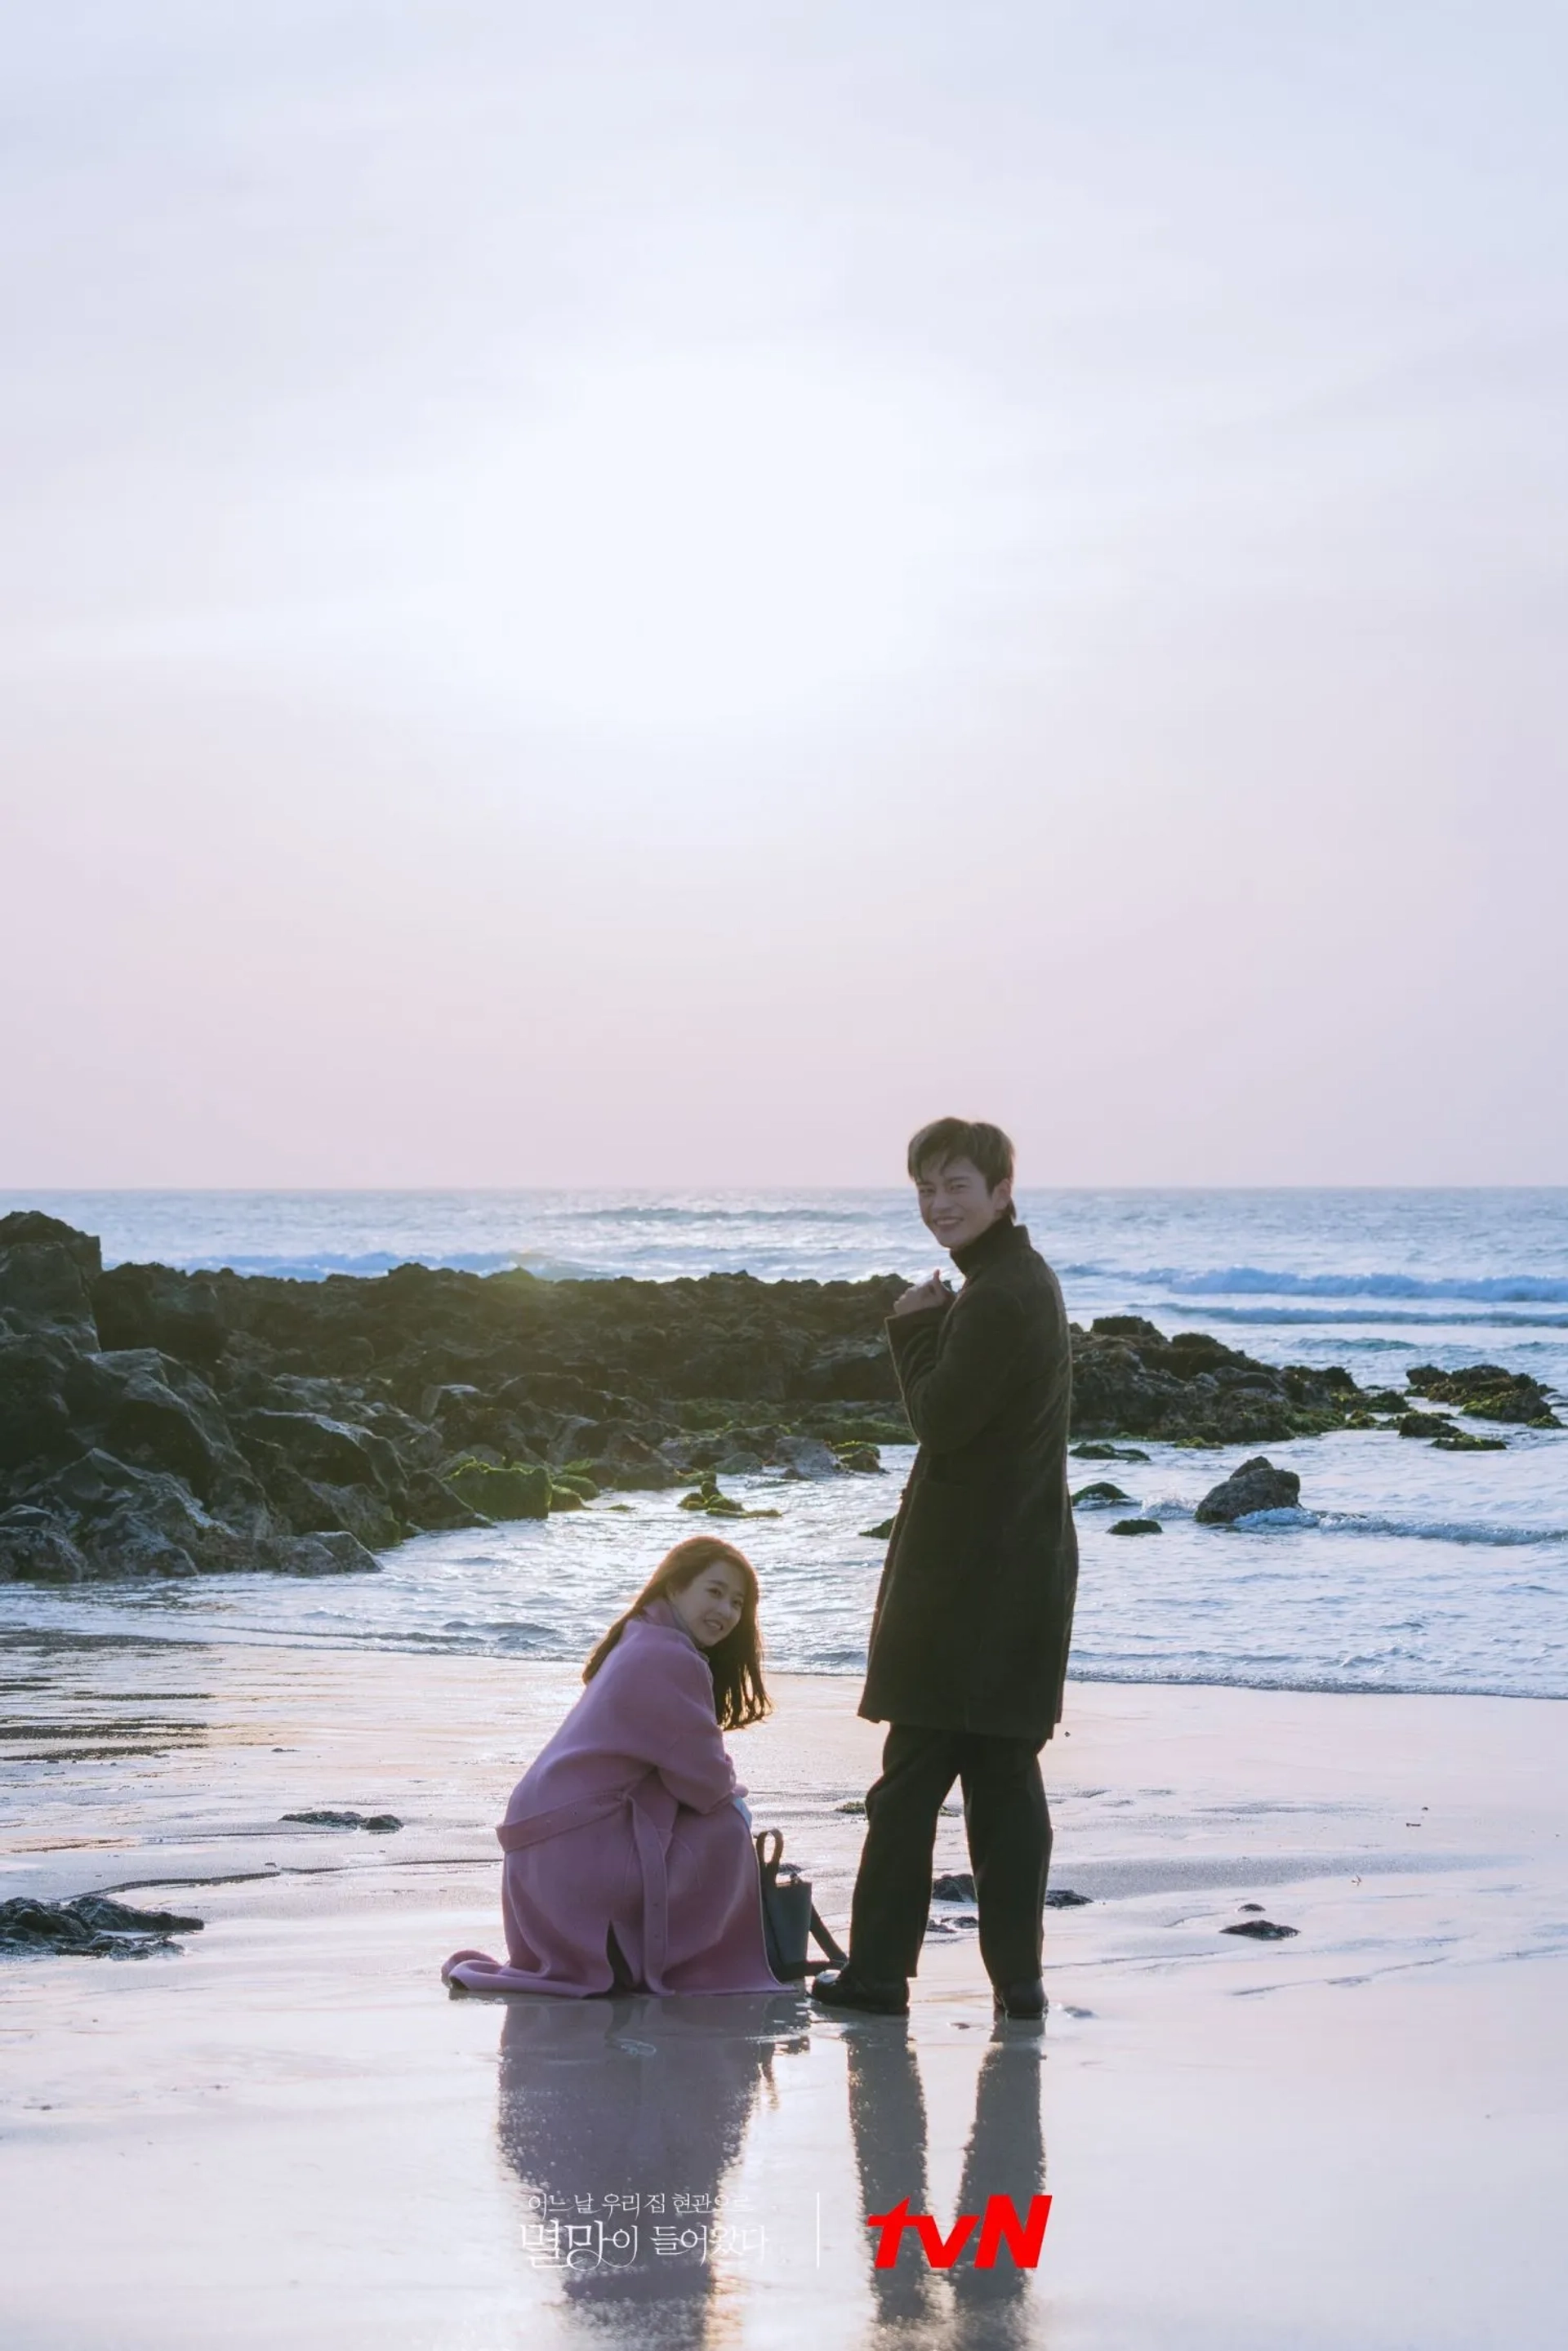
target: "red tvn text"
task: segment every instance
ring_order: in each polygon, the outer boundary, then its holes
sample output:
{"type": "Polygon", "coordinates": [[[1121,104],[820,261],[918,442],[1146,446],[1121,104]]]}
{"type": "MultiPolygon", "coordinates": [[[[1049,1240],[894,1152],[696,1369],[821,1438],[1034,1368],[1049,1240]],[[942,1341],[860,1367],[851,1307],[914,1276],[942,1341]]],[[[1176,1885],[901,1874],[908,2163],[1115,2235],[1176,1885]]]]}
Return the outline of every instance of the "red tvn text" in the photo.
{"type": "Polygon", "coordinates": [[[959,2214],[950,2233],[944,2237],[933,2215],[910,2215],[907,2196],[885,2214],[868,2216],[866,2226],[881,2232],[873,2263],[878,2269],[895,2266],[904,2230],[913,2229],[917,2234],[930,2267],[948,2270],[955,2265],[975,2231],[980,2229],[973,2261],[976,2268],[993,2268],[1004,2240],[1014,2266],[1032,2268],[1038,2264],[1052,2198],[1047,2194],[1031,2197],[1027,2220],[1020,2220],[1011,2198],[993,2194],[987,2199],[984,2219],[975,2214],[959,2214]]]}

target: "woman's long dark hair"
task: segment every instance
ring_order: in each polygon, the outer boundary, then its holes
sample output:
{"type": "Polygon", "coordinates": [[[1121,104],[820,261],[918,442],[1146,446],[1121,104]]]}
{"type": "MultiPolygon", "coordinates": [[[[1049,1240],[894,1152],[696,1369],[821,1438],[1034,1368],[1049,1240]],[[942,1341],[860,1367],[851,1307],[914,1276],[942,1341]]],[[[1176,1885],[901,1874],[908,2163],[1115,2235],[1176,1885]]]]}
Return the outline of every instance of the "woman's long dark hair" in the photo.
{"type": "Polygon", "coordinates": [[[684,1590],[709,1567],[721,1563],[737,1570],[743,1584],[742,1614],[737,1624],[723,1639],[704,1652],[713,1680],[716,1719],[722,1729],[737,1729],[758,1721],[771,1710],[762,1679],[760,1635],[758,1620],[758,1588],[755,1570],[741,1551],[717,1537],[705,1534],[684,1540],[666,1555],[632,1604],[613,1623],[590,1656],[581,1674],[585,1684],[592,1679],[619,1642],[629,1621],[644,1612],[650,1603],[684,1590]]]}

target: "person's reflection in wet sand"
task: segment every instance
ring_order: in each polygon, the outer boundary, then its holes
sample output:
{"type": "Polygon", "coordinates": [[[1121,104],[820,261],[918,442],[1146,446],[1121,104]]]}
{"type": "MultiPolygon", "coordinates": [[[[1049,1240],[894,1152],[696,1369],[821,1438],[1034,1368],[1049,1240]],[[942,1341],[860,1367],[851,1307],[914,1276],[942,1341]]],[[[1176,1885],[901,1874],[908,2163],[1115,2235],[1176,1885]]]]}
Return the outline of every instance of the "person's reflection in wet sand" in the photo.
{"type": "MultiPolygon", "coordinates": [[[[972,2128],[965,2154],[958,2201],[959,2211],[984,2214],[989,2195],[1009,2196],[1020,2221],[1027,2220],[1031,2198],[1045,2191],[1046,2167],[1042,2119],[1045,2051],[1040,2031],[1004,2026],[996,2029],[980,2067],[972,2128]]],[[[1033,2273],[1018,2265],[1003,2245],[993,2266],[983,2269],[966,2258],[950,2273],[959,2322],[950,2339],[956,2351],[1011,2351],[1011,2346],[1040,2344],[1038,2314],[1031,2311],[1033,2273]]]]}
{"type": "MultiPolygon", "coordinates": [[[[864,2217],[891,2211],[906,2197],[911,2214],[928,2210],[926,2175],[927,2125],[924,2095],[914,2047],[904,2019],[868,2019],[847,2033],[849,2110],[864,2217]]],[[[901,2239],[896,2266],[870,2271],[879,2323],[902,2329],[933,2315],[939,2304],[919,2238],[906,2231],[901,2239]]],[[[875,2234],[868,2230],[866,2238],[874,2256],[875,2234]]]]}
{"type": "MultiPolygon", "coordinates": [[[[716,2278],[727,2270],[766,2277],[766,2260],[714,2252],[710,2236],[726,2179],[740,2154],[759,2088],[771,2079],[775,2050],[805,2051],[802,2003],[795,1994],[567,2001],[522,1996],[508,2002],[500,2047],[498,2133],[503,2152],[525,2190],[524,2241],[539,2267],[559,2276],[566,2301],[605,2350],[696,2351],[707,2339],[716,2278]]],[[[735,2231],[764,2216],[719,2210],[718,2224],[735,2231]]]]}
{"type": "MultiPolygon", "coordinates": [[[[1041,2342],[1028,2270],[1019,2268],[1003,2244],[992,2268],[975,2266],[975,2232],[951,2270],[933,2271],[914,2229],[904,2231],[895,2267],[876,2268],[877,2232],[867,2229],[867,2255],[879,2328],[902,2347],[939,2344],[944,2351],[1022,2351],[1041,2342]]],[[[849,2109],[864,2216],[890,2212],[907,2196],[910,2216],[928,2211],[926,2116],[915,2046],[903,2020],[868,2020],[848,2034],[849,2109]]],[[[1041,2114],[1044,2048],[1040,2032],[998,2026],[981,2061],[956,2213],[935,2216],[945,2237],[963,2212],[984,2216],[989,2196],[1009,2196],[1020,2220],[1027,2220],[1031,2198],[1045,2191],[1045,2154],[1041,2114]]]]}

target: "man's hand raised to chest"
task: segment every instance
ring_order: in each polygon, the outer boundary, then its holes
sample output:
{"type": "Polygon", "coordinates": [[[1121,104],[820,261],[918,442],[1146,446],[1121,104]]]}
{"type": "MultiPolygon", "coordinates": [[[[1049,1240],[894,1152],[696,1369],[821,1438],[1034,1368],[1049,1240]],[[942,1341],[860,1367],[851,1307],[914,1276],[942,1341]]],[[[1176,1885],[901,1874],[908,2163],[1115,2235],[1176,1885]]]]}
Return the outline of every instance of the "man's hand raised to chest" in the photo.
{"type": "Polygon", "coordinates": [[[892,1312],[896,1316],[948,1307],[954,1301],[955,1291],[938,1269],[925,1282],[906,1290],[894,1303],[892,1312]]]}

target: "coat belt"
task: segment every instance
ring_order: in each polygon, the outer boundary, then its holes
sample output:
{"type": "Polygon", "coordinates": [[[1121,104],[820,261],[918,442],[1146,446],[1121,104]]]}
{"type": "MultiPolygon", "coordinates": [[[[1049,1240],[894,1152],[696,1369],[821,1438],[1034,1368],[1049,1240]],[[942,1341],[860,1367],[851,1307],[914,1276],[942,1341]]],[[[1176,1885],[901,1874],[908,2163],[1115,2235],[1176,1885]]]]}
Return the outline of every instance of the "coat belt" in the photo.
{"type": "Polygon", "coordinates": [[[628,1810],[643,1881],[643,1976],[650,1992],[660,1993],[667,1948],[667,1882],[664,1844],[657,1827],[636,1798],[643,1782],[621,1793],[587,1797],[517,1821],[500,1823],[496,1832],[504,1853],[511,1855],[554,1837],[609,1819],[624,1808],[628,1810]]]}

